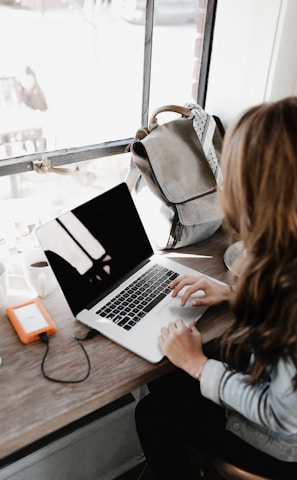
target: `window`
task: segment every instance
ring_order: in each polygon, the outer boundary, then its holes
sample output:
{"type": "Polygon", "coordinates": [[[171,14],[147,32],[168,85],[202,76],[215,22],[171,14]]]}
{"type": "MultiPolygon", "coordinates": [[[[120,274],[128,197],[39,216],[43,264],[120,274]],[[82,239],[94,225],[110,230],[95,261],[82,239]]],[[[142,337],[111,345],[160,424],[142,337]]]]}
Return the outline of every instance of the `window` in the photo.
{"type": "MultiPolygon", "coordinates": [[[[13,223],[15,237],[27,235],[32,226],[46,219],[47,213],[70,207],[124,179],[129,165],[128,154],[124,154],[125,148],[138,128],[147,123],[149,112],[161,105],[197,101],[197,81],[202,78],[202,91],[206,84],[203,78],[207,69],[207,60],[203,56],[201,32],[203,32],[207,13],[213,18],[215,1],[199,0],[7,0],[0,3],[0,39],[3,46],[0,70],[0,197],[2,204],[2,236],[7,237],[13,223]],[[34,171],[47,172],[56,167],[59,173],[38,174],[34,171]]],[[[210,28],[207,38],[212,37],[210,28]]]]}

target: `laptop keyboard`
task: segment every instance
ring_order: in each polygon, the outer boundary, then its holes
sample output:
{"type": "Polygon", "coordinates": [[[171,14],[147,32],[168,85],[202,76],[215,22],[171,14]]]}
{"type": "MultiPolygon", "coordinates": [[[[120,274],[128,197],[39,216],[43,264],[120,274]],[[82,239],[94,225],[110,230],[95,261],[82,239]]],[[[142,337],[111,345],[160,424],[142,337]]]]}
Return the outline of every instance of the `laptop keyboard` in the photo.
{"type": "Polygon", "coordinates": [[[127,287],[118,294],[105,305],[95,312],[101,316],[109,319],[124,329],[129,330],[134,326],[156,305],[168,295],[172,290],[168,286],[179,274],[165,267],[158,265],[153,265],[144,273],[127,287]]]}

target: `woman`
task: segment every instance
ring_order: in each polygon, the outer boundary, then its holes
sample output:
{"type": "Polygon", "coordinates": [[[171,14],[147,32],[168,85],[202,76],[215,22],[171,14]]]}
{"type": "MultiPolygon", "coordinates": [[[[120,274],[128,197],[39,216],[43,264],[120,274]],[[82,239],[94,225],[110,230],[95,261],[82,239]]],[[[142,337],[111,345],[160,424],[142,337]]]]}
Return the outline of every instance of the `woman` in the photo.
{"type": "Polygon", "coordinates": [[[149,385],[150,393],[139,402],[136,411],[136,424],[143,451],[157,480],[193,479],[189,453],[190,447],[228,461],[244,469],[280,480],[297,478],[297,161],[297,96],[280,101],[251,108],[226,133],[222,155],[223,186],[220,198],[225,217],[225,226],[233,240],[242,240],[245,250],[245,261],[238,278],[229,279],[232,286],[202,276],[192,277],[183,276],[172,282],[173,296],[186,286],[182,301],[183,305],[197,290],[204,290],[205,296],[192,301],[192,305],[210,305],[229,300],[236,319],[219,341],[219,360],[208,352],[202,344],[200,332],[193,323],[188,329],[180,318],[161,330],[159,341],[162,351],[178,369],[172,374],[149,385]],[[243,352],[253,352],[246,362],[243,352]]]}

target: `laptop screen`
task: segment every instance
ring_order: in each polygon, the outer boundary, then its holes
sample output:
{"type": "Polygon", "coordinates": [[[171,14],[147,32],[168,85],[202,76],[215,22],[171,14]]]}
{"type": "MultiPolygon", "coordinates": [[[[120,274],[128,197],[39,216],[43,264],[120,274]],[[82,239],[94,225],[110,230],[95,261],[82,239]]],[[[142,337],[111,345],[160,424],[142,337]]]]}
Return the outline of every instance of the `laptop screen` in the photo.
{"type": "Polygon", "coordinates": [[[77,315],[82,309],[92,306],[109,292],[113,287],[118,285],[130,272],[152,255],[153,251],[127,186],[124,182],[115,187],[39,227],[36,231],[36,235],[63,292],[73,314],[77,315]]]}

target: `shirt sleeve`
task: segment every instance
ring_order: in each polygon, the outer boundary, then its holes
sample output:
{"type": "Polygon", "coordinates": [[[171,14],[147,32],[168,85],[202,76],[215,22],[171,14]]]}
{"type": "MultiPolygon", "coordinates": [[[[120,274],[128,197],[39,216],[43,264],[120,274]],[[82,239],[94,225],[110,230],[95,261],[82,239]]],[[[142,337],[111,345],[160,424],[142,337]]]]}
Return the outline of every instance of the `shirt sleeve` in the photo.
{"type": "Polygon", "coordinates": [[[293,390],[292,380],[297,371],[292,361],[288,361],[280,360],[276,366],[271,372],[270,381],[263,381],[259,382],[255,385],[250,385],[245,381],[247,376],[241,373],[228,370],[225,364],[216,360],[209,359],[206,363],[202,371],[201,380],[201,393],[207,398],[222,406],[237,412],[252,422],[258,425],[280,433],[293,434],[297,432],[297,391],[293,390]]]}

